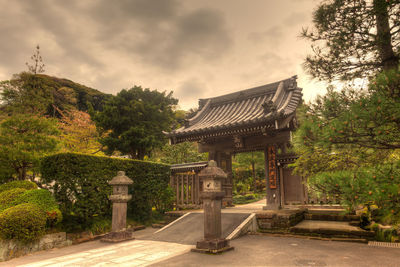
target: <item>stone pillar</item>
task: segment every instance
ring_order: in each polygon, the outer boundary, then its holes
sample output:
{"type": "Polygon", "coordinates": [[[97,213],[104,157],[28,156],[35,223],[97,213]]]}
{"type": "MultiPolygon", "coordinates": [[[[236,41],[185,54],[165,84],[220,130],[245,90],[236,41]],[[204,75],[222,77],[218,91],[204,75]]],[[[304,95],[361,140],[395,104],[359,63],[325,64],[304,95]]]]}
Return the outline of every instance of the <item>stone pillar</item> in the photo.
{"type": "Polygon", "coordinates": [[[229,241],[222,237],[221,212],[221,203],[225,193],[222,189],[223,182],[227,177],[226,173],[224,173],[222,169],[217,166],[216,162],[212,160],[208,163],[208,167],[199,172],[199,177],[203,179],[203,192],[200,194],[203,200],[204,218],[204,239],[197,242],[196,248],[191,249],[194,252],[208,253],[215,254],[233,249],[233,247],[229,246],[229,241]]]}
{"type": "Polygon", "coordinates": [[[113,205],[112,214],[112,231],[105,236],[101,241],[106,242],[119,242],[134,239],[132,232],[128,232],[126,229],[127,202],[131,199],[132,195],[128,195],[128,186],[134,182],[127,177],[123,171],[119,171],[116,177],[113,178],[109,183],[112,187],[113,192],[109,197],[113,205]]]}
{"type": "Polygon", "coordinates": [[[280,182],[278,172],[278,167],[276,164],[276,148],[273,146],[268,146],[264,152],[265,154],[265,162],[266,184],[266,206],[263,207],[264,210],[277,210],[281,208],[280,182]],[[275,152],[275,157],[274,155],[275,152]]]}

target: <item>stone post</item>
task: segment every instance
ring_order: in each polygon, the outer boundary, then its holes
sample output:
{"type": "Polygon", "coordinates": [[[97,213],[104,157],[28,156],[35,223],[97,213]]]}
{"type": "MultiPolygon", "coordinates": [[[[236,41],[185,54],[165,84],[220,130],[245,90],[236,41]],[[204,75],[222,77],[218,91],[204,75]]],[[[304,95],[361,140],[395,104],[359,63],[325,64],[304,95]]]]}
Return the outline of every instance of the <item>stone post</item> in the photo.
{"type": "Polygon", "coordinates": [[[198,175],[203,181],[203,192],[200,194],[203,200],[204,218],[204,239],[197,242],[196,248],[191,249],[194,252],[210,253],[215,254],[233,249],[233,247],[229,246],[229,241],[222,237],[221,214],[221,203],[225,193],[222,188],[223,181],[227,179],[227,175],[222,169],[218,168],[215,161],[211,160],[206,168],[201,171],[198,175]]]}
{"type": "Polygon", "coordinates": [[[127,202],[133,197],[130,195],[128,195],[128,186],[134,183],[129,177],[125,176],[125,172],[119,171],[116,177],[113,178],[109,183],[112,187],[112,194],[109,198],[113,204],[112,215],[112,231],[105,236],[101,241],[108,242],[119,242],[134,239],[132,232],[127,231],[126,228],[127,202]]]}

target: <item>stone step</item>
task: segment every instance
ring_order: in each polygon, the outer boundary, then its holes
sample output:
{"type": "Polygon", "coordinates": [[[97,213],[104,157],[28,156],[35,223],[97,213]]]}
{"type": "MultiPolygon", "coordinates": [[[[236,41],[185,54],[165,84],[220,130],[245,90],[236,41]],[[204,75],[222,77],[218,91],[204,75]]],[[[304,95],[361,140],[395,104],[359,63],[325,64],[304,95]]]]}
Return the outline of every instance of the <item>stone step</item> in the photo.
{"type": "Polygon", "coordinates": [[[373,239],[374,235],[374,232],[364,230],[358,227],[349,225],[349,222],[331,221],[322,221],[304,220],[295,226],[290,228],[290,232],[297,234],[312,235],[324,237],[337,238],[343,238],[366,239],[373,239]]]}
{"type": "Polygon", "coordinates": [[[344,221],[350,222],[351,221],[360,221],[360,216],[356,215],[345,215],[341,214],[338,212],[318,211],[313,211],[309,210],[305,215],[305,220],[309,220],[328,221],[339,221],[343,222],[344,221]]]}

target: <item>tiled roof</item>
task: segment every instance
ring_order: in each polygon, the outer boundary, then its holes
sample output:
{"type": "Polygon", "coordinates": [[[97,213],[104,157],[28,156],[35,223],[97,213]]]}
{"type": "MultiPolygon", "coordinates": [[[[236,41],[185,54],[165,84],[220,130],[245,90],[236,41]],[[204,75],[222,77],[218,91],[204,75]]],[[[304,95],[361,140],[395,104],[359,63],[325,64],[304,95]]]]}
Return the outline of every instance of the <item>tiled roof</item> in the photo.
{"type": "Polygon", "coordinates": [[[200,136],[208,133],[226,131],[233,129],[240,129],[258,126],[261,124],[267,125],[274,122],[278,118],[281,120],[289,116],[294,113],[302,98],[301,88],[297,88],[296,75],[288,79],[273,83],[213,98],[203,99],[199,100],[199,110],[195,116],[187,121],[186,125],[167,134],[168,137],[180,139],[189,136],[200,136]]]}
{"type": "Polygon", "coordinates": [[[208,163],[207,161],[202,161],[204,162],[196,162],[180,164],[171,165],[171,172],[172,174],[182,172],[194,171],[198,171],[206,167],[207,167],[208,163]]]}

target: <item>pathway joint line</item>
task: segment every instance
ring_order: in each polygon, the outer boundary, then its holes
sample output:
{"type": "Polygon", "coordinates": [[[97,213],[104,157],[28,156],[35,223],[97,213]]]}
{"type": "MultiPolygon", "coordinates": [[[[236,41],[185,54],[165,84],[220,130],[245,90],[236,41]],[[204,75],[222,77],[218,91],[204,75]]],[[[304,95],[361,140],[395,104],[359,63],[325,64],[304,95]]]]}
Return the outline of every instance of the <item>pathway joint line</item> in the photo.
{"type": "Polygon", "coordinates": [[[248,223],[249,222],[254,219],[255,215],[255,213],[251,213],[231,234],[230,233],[226,239],[229,240],[231,240],[235,238],[238,233],[240,233],[240,232],[248,223]]]}
{"type": "Polygon", "coordinates": [[[188,215],[192,213],[193,212],[189,212],[185,214],[177,219],[173,221],[167,225],[160,229],[153,233],[155,234],[160,232],[168,228],[174,224],[188,215]]]}

